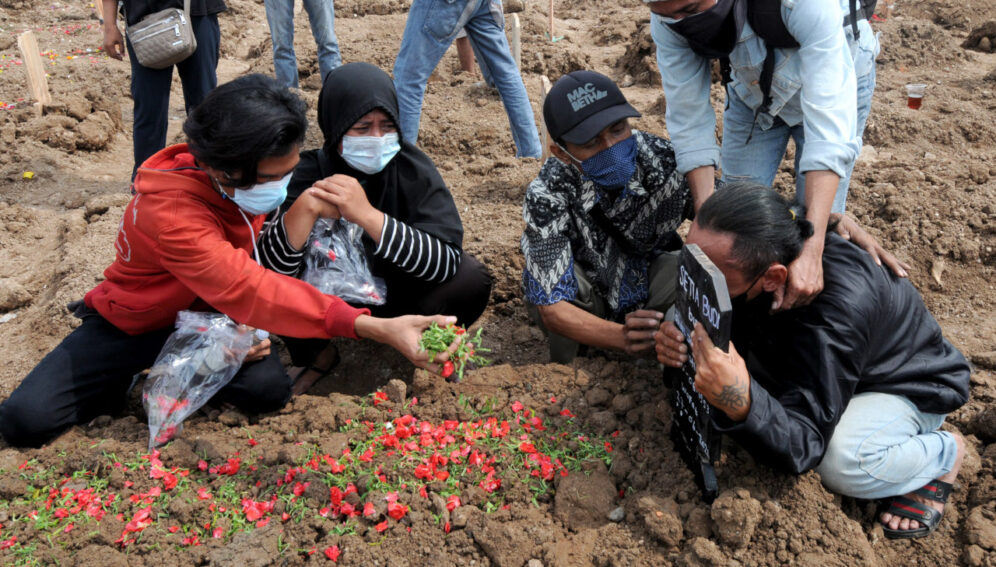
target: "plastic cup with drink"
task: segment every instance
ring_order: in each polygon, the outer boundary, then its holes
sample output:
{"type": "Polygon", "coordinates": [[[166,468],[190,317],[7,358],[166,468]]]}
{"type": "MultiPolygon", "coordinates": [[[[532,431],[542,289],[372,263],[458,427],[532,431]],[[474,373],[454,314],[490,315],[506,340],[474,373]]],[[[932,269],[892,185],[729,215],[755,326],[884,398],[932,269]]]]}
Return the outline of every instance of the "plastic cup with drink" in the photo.
{"type": "Polygon", "coordinates": [[[905,88],[908,96],[907,101],[907,106],[911,109],[917,110],[921,108],[923,98],[926,86],[926,84],[907,84],[905,88]]]}

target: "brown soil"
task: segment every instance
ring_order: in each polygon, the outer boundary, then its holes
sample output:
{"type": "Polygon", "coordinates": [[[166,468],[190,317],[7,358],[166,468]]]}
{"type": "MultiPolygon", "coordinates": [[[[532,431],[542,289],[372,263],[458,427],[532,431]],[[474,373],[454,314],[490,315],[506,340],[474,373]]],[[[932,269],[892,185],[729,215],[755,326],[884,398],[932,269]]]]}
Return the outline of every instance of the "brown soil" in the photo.
{"type": "MultiPolygon", "coordinates": [[[[30,474],[17,467],[29,459],[61,476],[84,470],[107,478],[121,499],[153,486],[147,477],[108,470],[106,454],[133,455],[144,450],[148,435],[140,405],[68,433],[41,450],[20,451],[0,445],[0,541],[17,534],[22,554],[0,549],[3,564],[24,560],[24,545],[34,543],[33,559],[41,563],[126,565],[324,563],[323,548],[339,544],[344,564],[542,565],[996,565],[996,415],[996,316],[996,158],[996,55],[979,48],[986,38],[992,51],[996,5],[987,0],[918,2],[898,0],[887,20],[873,25],[882,35],[879,80],[862,156],[853,177],[848,210],[913,268],[911,278],[951,341],[975,362],[971,402],[950,416],[947,427],[966,433],[970,453],[942,525],[924,544],[885,540],[874,520],[874,504],[829,494],[813,472],[796,478],[773,472],[727,440],[718,470],[722,496],[707,506],[668,438],[670,412],[658,369],[612,356],[580,360],[576,368],[548,365],[542,334],[528,323],[521,297],[521,198],[541,164],[535,160],[517,161],[499,97],[460,71],[455,51],[444,58],[428,87],[419,144],[438,163],[464,218],[467,250],[489,266],[496,280],[492,302],[480,323],[498,367],[470,372],[462,384],[444,384],[414,373],[401,357],[370,344],[347,343],[339,370],[278,414],[250,419],[233,412],[190,418],[180,440],[162,452],[165,465],[196,470],[198,458],[208,457],[213,467],[237,452],[267,468],[293,466],[312,443],[335,455],[353,438],[336,432],[350,419],[391,420],[391,402],[370,409],[364,396],[399,377],[420,403],[411,410],[421,420],[471,419],[477,410],[509,413],[515,399],[556,421],[562,408],[573,411],[579,431],[614,437],[611,467],[590,463],[538,497],[510,475],[501,491],[507,508],[488,509],[487,499],[469,490],[447,536],[438,526],[439,502],[404,493],[408,517],[382,536],[362,522],[357,534],[336,535],[322,518],[269,526],[187,548],[165,526],[200,519],[196,499],[174,498],[139,542],[123,550],[116,542],[125,523],[112,515],[67,534],[41,530],[19,519],[28,512],[14,504],[28,490],[30,474]],[[928,83],[922,110],[906,109],[904,84],[928,83]],[[247,433],[260,443],[247,451],[247,433]]],[[[128,65],[95,52],[102,39],[88,1],[0,0],[0,288],[0,398],[77,324],[62,307],[92,288],[113,256],[112,242],[127,195],[131,155],[128,65]],[[25,77],[14,36],[32,28],[44,53],[54,104],[39,117],[23,98],[25,77]]],[[[576,68],[592,67],[619,80],[632,103],[644,113],[638,128],[665,133],[662,98],[643,3],[600,0],[581,4],[557,0],[556,43],[547,38],[546,2],[527,2],[522,18],[524,79],[539,117],[540,72],[553,79],[576,68]]],[[[403,29],[407,2],[400,0],[340,0],[336,28],[346,61],[366,60],[391,70],[403,29]]],[[[271,47],[261,1],[230,0],[230,11],[222,17],[221,81],[251,71],[272,72],[271,47]]],[[[296,21],[303,96],[313,110],[319,88],[315,50],[303,13],[296,21]]],[[[169,140],[177,140],[184,115],[179,81],[174,80],[169,140]]],[[[786,160],[775,184],[791,189],[791,161],[786,160]]],[[[258,494],[251,474],[242,486],[248,498],[258,494]]],[[[311,128],[308,147],[319,145],[319,129],[311,128]]]]}

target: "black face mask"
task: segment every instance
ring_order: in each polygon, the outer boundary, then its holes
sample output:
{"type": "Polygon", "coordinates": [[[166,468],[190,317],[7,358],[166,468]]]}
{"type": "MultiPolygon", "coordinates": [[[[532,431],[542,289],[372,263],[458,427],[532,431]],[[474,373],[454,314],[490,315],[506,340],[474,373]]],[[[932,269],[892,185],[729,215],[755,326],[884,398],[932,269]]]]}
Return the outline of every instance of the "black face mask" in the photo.
{"type": "MultiPolygon", "coordinates": [[[[770,296],[771,294],[767,292],[763,292],[752,300],[748,300],[747,296],[749,292],[766,273],[766,271],[758,275],[753,281],[745,290],[744,292],[730,299],[732,311],[735,315],[739,313],[746,313],[756,307],[757,300],[766,295],[770,296]]],[[[768,304],[770,306],[770,300],[768,304]]]]}
{"type": "Polygon", "coordinates": [[[728,56],[735,46],[742,30],[746,14],[744,9],[746,5],[744,0],[717,0],[717,4],[708,10],[682,19],[677,22],[666,24],[674,31],[685,38],[694,52],[706,58],[720,58],[728,56]]]}

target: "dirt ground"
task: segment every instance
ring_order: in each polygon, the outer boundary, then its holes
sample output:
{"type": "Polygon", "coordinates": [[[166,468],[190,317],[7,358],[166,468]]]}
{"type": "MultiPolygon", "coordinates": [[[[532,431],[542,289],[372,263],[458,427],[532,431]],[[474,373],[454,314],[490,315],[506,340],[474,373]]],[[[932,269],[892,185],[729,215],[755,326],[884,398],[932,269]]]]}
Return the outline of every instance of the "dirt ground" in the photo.
{"type": "MultiPolygon", "coordinates": [[[[467,490],[444,533],[439,524],[451,511],[438,504],[453,491],[429,483],[430,496],[421,499],[413,485],[401,491],[411,511],[384,534],[362,522],[346,531],[313,514],[243,532],[223,522],[226,535],[215,539],[197,525],[203,545],[182,541],[166,526],[201,521],[192,490],[156,508],[157,522],[129,547],[115,541],[133,511],[73,531],[58,523],[41,525],[28,504],[46,486],[73,487],[79,478],[103,478],[122,500],[159,485],[112,458],[146,453],[147,433],[140,404],[70,432],[43,449],[19,451],[0,443],[0,562],[91,565],[296,564],[329,560],[321,551],[336,546],[343,564],[525,565],[925,565],[996,566],[996,287],[996,4],[989,0],[896,1],[884,20],[873,24],[882,42],[874,104],[850,190],[849,212],[912,267],[911,278],[950,340],[974,362],[971,399],[944,426],[966,434],[969,455],[940,529],[927,540],[887,541],[873,519],[875,504],[830,494],[812,472],[797,478],[775,473],[727,440],[717,469],[722,493],[713,505],[705,504],[668,437],[670,409],[657,366],[609,355],[580,360],[574,368],[548,364],[543,335],[529,324],[521,296],[521,203],[526,186],[540,168],[539,160],[516,160],[500,98],[460,70],[454,49],[445,56],[427,88],[419,144],[437,163],[464,217],[466,250],[488,265],[496,281],[490,305],[480,322],[497,366],[469,373],[461,384],[444,384],[414,372],[401,357],[370,345],[348,344],[339,370],[276,415],[248,418],[232,411],[189,419],[181,439],[162,452],[162,462],[222,492],[221,473],[198,470],[202,458],[215,467],[236,455],[259,464],[233,477],[237,493],[251,499],[267,493],[265,471],[301,464],[307,446],[335,455],[363,440],[353,421],[389,422],[406,412],[429,424],[449,420],[464,424],[486,415],[516,416],[515,401],[579,435],[562,454],[578,455],[588,438],[604,439],[613,449],[546,487],[504,468],[505,483],[496,493],[467,490]],[[928,84],[921,110],[906,108],[905,83],[928,84]],[[371,393],[386,387],[392,400],[370,406],[371,393]]],[[[129,194],[131,111],[128,63],[111,60],[98,51],[102,36],[89,1],[0,0],[0,345],[0,400],[7,396],[30,369],[76,325],[63,306],[91,289],[113,258],[112,241],[129,194]],[[34,29],[45,62],[54,103],[39,117],[29,104],[15,35],[34,29]]],[[[538,119],[541,79],[588,67],[613,76],[643,115],[636,127],[665,134],[663,97],[648,28],[648,10],[637,0],[556,1],[555,43],[546,36],[546,2],[527,0],[522,18],[522,71],[538,119]]],[[[391,70],[409,6],[407,0],[338,0],[336,29],[345,61],[368,61],[391,70]]],[[[229,0],[230,10],[221,16],[221,82],[251,72],[272,73],[271,45],[261,0],[229,0]]],[[[315,46],[303,12],[295,22],[302,89],[313,122],[319,85],[315,46]]],[[[178,78],[173,81],[169,140],[178,142],[185,113],[178,78]]],[[[775,182],[780,189],[791,190],[792,163],[787,158],[775,182]]],[[[318,147],[320,132],[312,127],[307,146],[318,147]]],[[[317,494],[309,503],[327,506],[328,494],[317,494]]],[[[720,91],[714,86],[714,106],[722,108],[720,91]]]]}

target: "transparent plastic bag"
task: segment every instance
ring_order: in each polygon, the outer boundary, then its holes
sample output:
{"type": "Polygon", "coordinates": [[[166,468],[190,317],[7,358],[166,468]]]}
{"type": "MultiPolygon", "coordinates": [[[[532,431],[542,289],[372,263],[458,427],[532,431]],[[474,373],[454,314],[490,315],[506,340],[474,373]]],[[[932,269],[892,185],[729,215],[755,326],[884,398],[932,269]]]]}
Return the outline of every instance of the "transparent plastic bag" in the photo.
{"type": "Polygon", "coordinates": [[[382,305],[386,300],[386,285],[383,279],[373,276],[369,267],[362,242],[363,228],[342,219],[334,220],[320,218],[315,224],[310,235],[305,256],[305,268],[300,278],[324,293],[337,296],[348,302],[372,305],[382,305]]]}
{"type": "Polygon", "coordinates": [[[143,405],[148,416],[150,435],[149,449],[163,445],[175,437],[182,429],[182,422],[203,405],[231,380],[241,366],[256,337],[263,338],[265,331],[254,333],[252,328],[237,324],[224,314],[183,311],[177,315],[176,330],[170,335],[149,373],[143,389],[143,405]]]}

